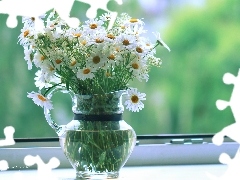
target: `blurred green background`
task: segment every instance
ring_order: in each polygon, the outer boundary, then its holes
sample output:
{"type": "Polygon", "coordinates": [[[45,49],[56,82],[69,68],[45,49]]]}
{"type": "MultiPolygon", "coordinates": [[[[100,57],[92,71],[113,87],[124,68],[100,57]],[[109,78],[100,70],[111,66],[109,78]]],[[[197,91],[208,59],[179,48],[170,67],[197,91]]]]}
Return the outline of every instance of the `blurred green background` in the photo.
{"type": "MultiPolygon", "coordinates": [[[[138,135],[149,134],[216,133],[226,126],[234,122],[232,113],[229,107],[223,111],[219,111],[216,107],[215,103],[217,99],[229,100],[234,85],[227,85],[223,83],[222,78],[226,72],[230,72],[236,76],[238,74],[240,55],[240,4],[238,0],[144,0],[123,0],[123,4],[119,6],[114,1],[110,1],[108,5],[110,10],[119,12],[127,12],[130,16],[143,19],[148,30],[147,36],[154,41],[153,31],[160,31],[162,39],[168,44],[171,49],[170,53],[162,47],[157,49],[158,55],[163,61],[162,68],[152,68],[150,75],[150,80],[146,83],[133,82],[132,85],[138,88],[140,92],[145,92],[147,95],[147,99],[144,103],[145,107],[141,112],[135,113],[124,111],[124,120],[133,127],[138,135]]],[[[22,28],[21,17],[18,17],[18,26],[13,29],[7,28],[6,23],[8,15],[0,14],[0,110],[0,138],[4,138],[3,129],[7,126],[13,126],[15,129],[15,137],[48,137],[57,136],[54,131],[50,128],[45,120],[43,113],[43,109],[35,105],[32,100],[27,98],[27,92],[38,91],[34,84],[34,80],[36,69],[28,71],[26,62],[24,60],[23,48],[17,43],[21,28],[22,28]]],[[[72,119],[71,106],[71,101],[69,95],[57,93],[53,98],[54,105],[53,116],[55,120],[61,124],[66,124],[72,119]]],[[[83,21],[87,20],[85,14],[90,5],[75,1],[71,15],[79,18],[83,21]]],[[[99,10],[98,14],[104,13],[104,10],[99,10]]]]}

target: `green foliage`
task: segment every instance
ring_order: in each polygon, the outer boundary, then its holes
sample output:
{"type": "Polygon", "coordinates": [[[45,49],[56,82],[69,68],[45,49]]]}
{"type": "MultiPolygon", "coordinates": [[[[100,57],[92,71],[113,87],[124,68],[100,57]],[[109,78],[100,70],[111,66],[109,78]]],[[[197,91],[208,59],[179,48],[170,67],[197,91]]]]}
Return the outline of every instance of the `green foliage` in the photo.
{"type": "Polygon", "coordinates": [[[202,8],[183,9],[183,12],[175,12],[175,15],[166,31],[164,35],[164,39],[171,49],[171,54],[160,54],[164,59],[162,68],[153,70],[150,74],[150,81],[146,87],[140,90],[148,93],[146,89],[150,89],[153,98],[147,97],[149,101],[145,104],[146,108],[142,112],[137,115],[128,115],[132,117],[126,117],[134,120],[144,116],[143,121],[140,120],[142,124],[154,124],[154,126],[138,129],[137,133],[144,134],[147,132],[156,133],[210,133],[217,132],[226,126],[234,122],[234,119],[230,107],[223,111],[219,111],[216,107],[215,102],[219,99],[223,99],[228,101],[231,95],[233,86],[223,84],[222,77],[227,71],[237,75],[239,67],[239,52],[240,36],[237,35],[240,28],[239,13],[239,1],[221,1],[223,3],[206,1],[210,3],[202,8]],[[150,101],[158,98],[158,102],[150,101]],[[158,116],[154,115],[158,113],[158,116]]]}
{"type": "MultiPolygon", "coordinates": [[[[230,107],[223,111],[219,111],[215,105],[216,100],[221,99],[228,101],[231,95],[233,86],[223,84],[222,79],[224,73],[229,72],[237,75],[239,67],[239,54],[240,38],[239,34],[240,24],[240,14],[239,7],[240,5],[238,0],[208,0],[206,5],[200,8],[183,8],[181,12],[174,9],[173,17],[168,23],[169,25],[162,34],[163,40],[168,44],[171,49],[170,53],[163,48],[158,50],[162,54],[158,56],[164,60],[161,68],[152,68],[149,82],[145,83],[135,83],[139,91],[147,93],[147,98],[144,109],[140,113],[124,112],[124,119],[135,129],[137,134],[183,133],[208,133],[217,132],[227,125],[233,123],[234,119],[230,107]]],[[[16,29],[8,29],[5,24],[8,15],[1,15],[0,20],[1,24],[0,29],[1,44],[0,47],[0,80],[1,84],[0,89],[1,95],[0,111],[1,115],[0,126],[0,130],[9,125],[13,125],[16,128],[15,137],[19,137],[56,136],[52,129],[47,125],[41,108],[32,103],[32,101],[26,97],[27,93],[35,88],[33,79],[35,70],[28,71],[21,46],[17,44],[17,38],[22,27],[20,18],[18,19],[19,25],[16,29]]],[[[60,124],[66,124],[71,118],[71,103],[70,98],[66,95],[58,95],[53,96],[55,118],[60,120],[60,124]],[[64,110],[68,107],[68,111],[64,110]]],[[[133,0],[124,2],[124,5],[120,6],[119,12],[127,12],[133,17],[141,18],[144,14],[139,17],[137,11],[141,11],[139,5],[133,0]]],[[[82,18],[89,5],[83,5],[76,1],[70,16],[82,18]]],[[[110,9],[117,9],[112,4],[110,9]]]]}
{"type": "MultiPolygon", "coordinates": [[[[8,28],[5,24],[8,16],[0,14],[0,20],[2,23],[0,27],[1,46],[0,51],[0,74],[1,78],[0,95],[1,102],[0,103],[0,112],[1,116],[0,125],[0,129],[3,133],[3,129],[7,126],[13,126],[15,129],[15,137],[36,137],[42,134],[46,136],[53,136],[54,134],[51,129],[46,123],[42,123],[42,125],[38,126],[39,122],[44,122],[44,116],[42,110],[38,107],[34,107],[34,104],[32,104],[31,100],[26,97],[27,93],[34,87],[34,72],[27,71],[27,66],[23,58],[23,50],[21,46],[17,44],[17,38],[19,34],[21,26],[20,22],[18,28],[12,29],[8,28]]],[[[17,21],[22,22],[19,17],[17,21]]],[[[1,133],[1,137],[5,136],[1,133]]]]}

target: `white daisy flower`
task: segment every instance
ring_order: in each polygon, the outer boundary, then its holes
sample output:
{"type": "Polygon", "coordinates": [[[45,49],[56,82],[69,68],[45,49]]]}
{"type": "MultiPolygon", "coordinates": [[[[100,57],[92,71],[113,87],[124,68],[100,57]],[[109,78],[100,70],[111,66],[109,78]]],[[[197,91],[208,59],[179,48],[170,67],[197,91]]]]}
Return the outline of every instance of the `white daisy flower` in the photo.
{"type": "Polygon", "coordinates": [[[30,26],[33,26],[35,22],[35,17],[29,17],[23,16],[22,19],[22,23],[26,24],[30,26]]]}
{"type": "Polygon", "coordinates": [[[32,68],[32,58],[31,57],[32,49],[28,49],[27,47],[24,47],[24,56],[25,54],[24,59],[27,61],[28,69],[29,70],[33,69],[32,68]]]}
{"type": "Polygon", "coordinates": [[[103,21],[110,21],[112,17],[112,15],[108,12],[109,13],[104,13],[104,14],[100,16],[100,19],[103,21]]]}
{"type": "Polygon", "coordinates": [[[125,102],[126,108],[127,109],[128,109],[133,112],[138,112],[144,108],[144,103],[143,105],[142,100],[146,100],[146,95],[145,93],[141,93],[137,91],[137,88],[129,88],[127,91],[127,97],[125,102]]]}
{"type": "Polygon", "coordinates": [[[121,17],[117,17],[116,22],[116,24],[120,27],[124,26],[124,25],[126,22],[127,21],[132,18],[126,13],[123,13],[119,16],[121,17]]]}
{"type": "Polygon", "coordinates": [[[134,61],[131,61],[129,65],[127,67],[131,68],[129,70],[129,71],[133,71],[133,74],[137,74],[140,70],[142,66],[141,61],[137,60],[132,60],[134,61]]]}
{"type": "Polygon", "coordinates": [[[136,46],[135,51],[138,55],[142,57],[146,55],[149,51],[145,44],[141,43],[137,43],[136,46]]]}
{"type": "Polygon", "coordinates": [[[52,29],[48,28],[44,28],[44,36],[48,37],[50,40],[54,42],[55,40],[53,36],[53,32],[52,29]]]}
{"type": "Polygon", "coordinates": [[[47,58],[38,51],[34,54],[33,60],[33,64],[34,62],[35,66],[39,68],[43,68],[44,66],[48,65],[48,62],[47,58]]]}
{"type": "Polygon", "coordinates": [[[129,63],[127,67],[128,67],[130,72],[132,72],[133,77],[134,77],[140,81],[141,83],[142,79],[148,81],[148,69],[146,64],[147,63],[143,61],[143,58],[141,62],[138,58],[135,58],[134,60],[129,63]]]}
{"type": "Polygon", "coordinates": [[[80,65],[74,57],[72,57],[69,63],[69,68],[73,70],[74,72],[79,65],[80,65]]]}
{"type": "Polygon", "coordinates": [[[61,38],[62,34],[65,33],[60,27],[56,27],[56,30],[52,32],[52,37],[54,40],[57,39],[61,38]]]}
{"type": "Polygon", "coordinates": [[[87,66],[89,66],[95,68],[99,68],[103,66],[106,62],[106,59],[101,52],[101,50],[100,50],[96,49],[98,50],[92,52],[92,53],[87,59],[87,66]]]}
{"type": "Polygon", "coordinates": [[[57,22],[55,21],[57,20],[50,21],[52,20],[48,19],[46,21],[46,30],[52,30],[57,27],[59,23],[57,22]]]}
{"type": "Polygon", "coordinates": [[[76,29],[69,28],[71,29],[67,29],[65,32],[65,36],[66,34],[71,41],[73,39],[76,38],[79,40],[84,37],[81,35],[83,34],[82,30],[79,28],[74,28],[76,29]]]}
{"type": "Polygon", "coordinates": [[[105,23],[101,20],[94,19],[90,19],[86,21],[85,22],[86,25],[81,26],[83,27],[83,31],[86,33],[84,33],[85,35],[94,34],[98,31],[104,28],[101,26],[105,23]]]}
{"type": "Polygon", "coordinates": [[[160,33],[158,32],[154,32],[156,33],[153,33],[157,39],[157,42],[164,47],[170,52],[170,48],[166,45],[168,44],[165,44],[161,38],[160,33]]]}
{"type": "Polygon", "coordinates": [[[23,25],[25,26],[21,29],[21,33],[18,38],[19,38],[19,41],[17,41],[21,44],[19,45],[26,46],[30,46],[33,42],[33,40],[29,37],[33,37],[35,32],[35,30],[31,27],[27,25],[23,25]]]}
{"type": "Polygon", "coordinates": [[[132,35],[122,34],[119,36],[118,36],[116,40],[120,45],[121,50],[124,49],[132,50],[133,49],[136,47],[136,41],[137,43],[136,38],[136,37],[132,35]]]}
{"type": "Polygon", "coordinates": [[[53,87],[52,86],[52,84],[48,83],[45,78],[45,73],[42,71],[40,70],[35,73],[36,77],[34,78],[36,87],[37,87],[41,90],[43,88],[53,87]]]}
{"type": "Polygon", "coordinates": [[[125,31],[126,34],[131,34],[137,36],[141,35],[142,33],[146,33],[146,30],[144,30],[144,22],[138,19],[132,18],[130,19],[124,23],[125,31]]]}
{"type": "Polygon", "coordinates": [[[53,65],[48,64],[48,65],[42,68],[43,72],[46,73],[46,79],[52,76],[56,73],[56,71],[55,67],[51,66],[53,65]]]}
{"type": "Polygon", "coordinates": [[[95,35],[94,33],[90,38],[91,38],[90,41],[91,44],[100,44],[105,42],[106,36],[106,31],[102,30],[98,31],[95,35]]]}
{"type": "Polygon", "coordinates": [[[91,45],[90,38],[86,36],[85,36],[81,38],[79,38],[79,47],[81,48],[85,48],[85,50],[86,50],[89,48],[87,47],[91,45]]]}
{"type": "Polygon", "coordinates": [[[49,56],[49,58],[52,62],[55,68],[56,69],[60,69],[60,66],[66,61],[67,57],[67,55],[62,51],[64,50],[57,49],[56,50],[51,52],[49,56]]]}
{"type": "Polygon", "coordinates": [[[107,56],[108,61],[107,62],[108,66],[113,66],[113,67],[117,64],[119,64],[120,60],[119,62],[119,58],[121,60],[122,59],[117,53],[111,52],[113,53],[109,52],[109,54],[107,56]]]}
{"type": "Polygon", "coordinates": [[[56,75],[50,76],[45,72],[43,70],[39,70],[35,73],[36,77],[34,78],[36,87],[37,87],[41,90],[43,88],[47,88],[52,87],[52,84],[50,83],[54,83],[56,84],[61,82],[61,79],[55,76],[56,75]]]}
{"type": "Polygon", "coordinates": [[[84,67],[86,68],[79,69],[77,73],[77,78],[78,78],[82,80],[84,80],[88,78],[90,79],[94,78],[95,75],[92,73],[95,72],[95,69],[90,67],[84,67]]]}
{"type": "Polygon", "coordinates": [[[23,23],[31,27],[35,27],[33,28],[37,29],[41,30],[44,26],[43,19],[45,18],[45,14],[43,14],[37,17],[23,17],[22,20],[23,23]]]}
{"type": "Polygon", "coordinates": [[[126,21],[125,22],[125,26],[130,26],[131,27],[136,26],[140,26],[138,27],[143,26],[144,26],[144,22],[142,20],[135,18],[131,18],[126,21]]]}
{"type": "Polygon", "coordinates": [[[27,97],[32,99],[36,105],[37,104],[38,106],[42,106],[41,107],[45,109],[43,110],[49,109],[47,110],[53,109],[53,105],[51,101],[47,98],[42,95],[42,94],[34,92],[30,92],[32,93],[28,93],[27,97]]]}
{"type": "Polygon", "coordinates": [[[120,62],[124,60],[123,59],[120,53],[117,51],[115,46],[113,45],[109,46],[107,45],[102,48],[102,53],[105,54],[105,57],[107,61],[105,65],[109,66],[113,66],[114,67],[115,65],[119,65],[120,62]]]}
{"type": "Polygon", "coordinates": [[[149,69],[147,65],[144,65],[141,69],[140,74],[139,72],[138,76],[135,77],[138,79],[141,83],[143,79],[144,80],[147,82],[149,78],[148,71],[149,73],[149,69]]]}
{"type": "Polygon", "coordinates": [[[116,37],[114,34],[115,33],[109,32],[106,34],[105,41],[106,41],[110,43],[114,44],[116,37]]]}

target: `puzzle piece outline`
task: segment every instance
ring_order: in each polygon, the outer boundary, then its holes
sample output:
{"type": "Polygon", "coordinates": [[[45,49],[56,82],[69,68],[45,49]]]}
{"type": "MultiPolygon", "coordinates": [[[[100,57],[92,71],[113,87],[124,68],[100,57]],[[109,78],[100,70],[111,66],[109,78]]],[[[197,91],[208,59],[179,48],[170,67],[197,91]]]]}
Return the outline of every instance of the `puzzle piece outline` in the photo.
{"type": "Polygon", "coordinates": [[[95,0],[75,0],[77,1],[91,5],[89,6],[91,7],[87,10],[86,15],[88,18],[93,19],[97,17],[97,10],[100,9],[101,9],[109,13],[110,13],[111,17],[112,17],[109,23],[109,27],[110,29],[113,25],[117,17],[118,13],[113,11],[108,10],[107,5],[110,1],[114,1],[118,3],[120,6],[123,3],[122,0],[101,0],[101,3],[97,4],[95,0]]]}
{"type": "MultiPolygon", "coordinates": [[[[228,85],[233,84],[233,88],[231,96],[229,101],[221,100],[221,99],[216,101],[216,105],[219,110],[223,110],[227,108],[228,107],[230,107],[234,117],[235,121],[235,123],[233,123],[225,127],[220,131],[213,136],[212,141],[214,144],[219,146],[223,144],[224,140],[225,135],[226,136],[230,138],[239,144],[240,144],[240,135],[237,134],[240,130],[240,112],[238,112],[238,108],[240,105],[240,101],[237,100],[240,99],[240,87],[240,68],[237,76],[232,75],[234,74],[229,73],[225,73],[223,77],[223,82],[228,85]]],[[[215,180],[227,180],[230,178],[234,177],[238,179],[240,178],[240,170],[239,172],[238,168],[240,165],[240,145],[239,147],[234,157],[234,158],[231,159],[229,155],[225,153],[221,153],[219,157],[219,161],[220,163],[228,165],[228,167],[224,174],[220,177],[217,177],[208,173],[207,175],[210,179],[215,180]]]]}
{"type": "Polygon", "coordinates": [[[56,9],[56,10],[59,14],[59,16],[63,19],[71,26],[75,26],[79,24],[79,20],[78,19],[73,17],[71,18],[69,17],[69,13],[75,0],[65,0],[58,4],[58,0],[37,0],[33,3],[32,4],[32,0],[1,0],[0,3],[0,12],[4,14],[8,14],[9,16],[6,22],[7,26],[11,28],[15,28],[18,24],[17,20],[17,16],[28,17],[33,17],[36,19],[43,14],[52,9],[56,9]],[[14,4],[14,6],[11,5],[14,4]],[[28,6],[25,5],[27,4],[28,6]]]}
{"type": "Polygon", "coordinates": [[[10,168],[9,167],[9,166],[7,161],[5,160],[0,160],[0,173],[1,171],[5,171],[10,168]]]}
{"type": "MultiPolygon", "coordinates": [[[[4,128],[4,132],[5,138],[4,140],[0,140],[0,147],[3,146],[7,146],[14,145],[15,143],[13,136],[15,132],[15,129],[11,126],[7,126],[4,128]]],[[[9,169],[8,162],[5,160],[0,160],[0,171],[4,171],[8,169],[9,169]]]]}
{"type": "Polygon", "coordinates": [[[60,165],[60,161],[55,157],[53,157],[48,161],[49,162],[45,164],[39,155],[34,156],[30,155],[26,155],[24,159],[24,164],[29,167],[35,165],[36,163],[37,167],[37,170],[38,178],[42,179],[43,178],[47,178],[51,177],[51,179],[57,178],[53,176],[51,172],[53,171],[51,170],[56,168],[60,165]]]}
{"type": "Polygon", "coordinates": [[[95,0],[67,0],[61,1],[61,3],[60,4],[58,0],[37,0],[33,3],[32,4],[32,0],[0,0],[0,13],[3,14],[7,14],[9,15],[6,22],[7,26],[11,28],[14,28],[18,25],[17,16],[28,17],[34,17],[39,24],[40,24],[40,20],[38,17],[50,10],[55,9],[58,13],[61,18],[66,21],[68,25],[74,28],[76,28],[79,24],[80,20],[78,18],[74,17],[68,17],[70,16],[70,12],[75,1],[85,3],[90,5],[90,7],[87,11],[86,14],[88,18],[95,18],[97,15],[97,9],[101,9],[111,14],[112,17],[110,21],[109,26],[110,27],[112,26],[116,18],[118,13],[113,11],[108,10],[107,5],[110,1],[114,1],[118,3],[120,5],[123,3],[122,0],[103,0],[99,2],[97,4],[95,0]],[[14,4],[14,6],[11,5],[14,4]],[[27,4],[28,6],[25,5],[27,4]]]}
{"type": "Polygon", "coordinates": [[[14,145],[15,144],[14,137],[13,139],[15,131],[14,127],[10,126],[6,126],[4,129],[5,140],[4,138],[4,140],[0,140],[0,148],[1,146],[5,146],[14,145]]]}
{"type": "Polygon", "coordinates": [[[221,99],[216,101],[216,105],[219,110],[223,110],[227,108],[228,107],[230,107],[234,117],[235,121],[235,123],[229,125],[224,128],[219,132],[214,135],[213,139],[212,139],[214,144],[219,145],[220,145],[223,143],[224,137],[225,135],[232,139],[240,144],[240,135],[238,135],[237,130],[240,130],[240,111],[238,111],[238,106],[239,108],[240,104],[238,101],[238,99],[240,99],[240,89],[240,69],[239,69],[237,77],[229,73],[225,73],[223,77],[223,82],[228,85],[233,84],[233,90],[229,101],[221,100],[221,99]]]}

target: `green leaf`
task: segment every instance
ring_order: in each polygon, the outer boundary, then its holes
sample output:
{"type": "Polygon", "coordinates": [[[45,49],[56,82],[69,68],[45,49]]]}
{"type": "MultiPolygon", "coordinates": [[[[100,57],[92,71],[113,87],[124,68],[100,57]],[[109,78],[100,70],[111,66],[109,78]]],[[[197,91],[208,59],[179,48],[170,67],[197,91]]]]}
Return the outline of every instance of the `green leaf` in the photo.
{"type": "Polygon", "coordinates": [[[66,84],[66,89],[69,90],[69,81],[67,79],[66,84]]]}
{"type": "Polygon", "coordinates": [[[105,151],[100,155],[99,160],[99,164],[102,165],[103,165],[106,157],[106,151],[105,151]]]}

